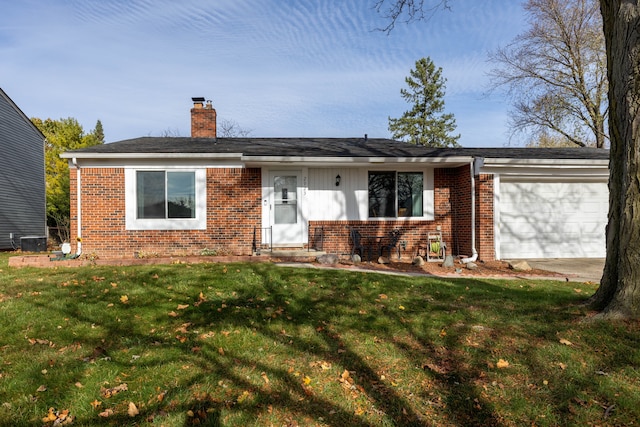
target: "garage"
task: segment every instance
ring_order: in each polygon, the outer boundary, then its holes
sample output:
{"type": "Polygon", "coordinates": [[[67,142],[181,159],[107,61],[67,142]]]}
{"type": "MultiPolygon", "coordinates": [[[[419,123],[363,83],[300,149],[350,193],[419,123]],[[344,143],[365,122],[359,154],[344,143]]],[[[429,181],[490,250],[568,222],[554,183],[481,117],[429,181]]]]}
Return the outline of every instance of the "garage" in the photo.
{"type": "Polygon", "coordinates": [[[608,189],[606,181],[572,180],[559,181],[511,179],[502,179],[499,185],[499,193],[495,201],[496,213],[496,247],[499,251],[499,257],[503,259],[532,258],[604,258],[606,252],[605,241],[608,207],[608,189]]]}

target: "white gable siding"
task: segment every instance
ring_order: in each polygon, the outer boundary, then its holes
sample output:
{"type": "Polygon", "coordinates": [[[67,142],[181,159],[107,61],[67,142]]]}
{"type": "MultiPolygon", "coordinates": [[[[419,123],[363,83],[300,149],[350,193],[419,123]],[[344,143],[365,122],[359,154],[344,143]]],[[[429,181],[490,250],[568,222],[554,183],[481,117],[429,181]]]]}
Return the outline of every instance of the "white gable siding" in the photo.
{"type": "MultiPolygon", "coordinates": [[[[368,220],[368,170],[381,170],[379,166],[367,168],[310,168],[308,174],[309,178],[308,197],[308,220],[368,220]],[[337,174],[341,178],[339,187],[335,185],[337,174]]],[[[424,184],[423,203],[424,215],[421,219],[433,220],[434,216],[434,197],[433,168],[412,168],[410,169],[397,169],[424,173],[424,184]]]]}

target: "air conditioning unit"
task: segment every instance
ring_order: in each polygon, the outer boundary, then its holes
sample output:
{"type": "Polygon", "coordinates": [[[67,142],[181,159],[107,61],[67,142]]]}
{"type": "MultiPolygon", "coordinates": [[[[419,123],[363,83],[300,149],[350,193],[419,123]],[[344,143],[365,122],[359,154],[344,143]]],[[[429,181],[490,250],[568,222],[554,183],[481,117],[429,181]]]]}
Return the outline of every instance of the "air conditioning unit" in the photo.
{"type": "Polygon", "coordinates": [[[20,245],[21,251],[26,252],[41,252],[47,250],[47,236],[25,236],[20,238],[20,245]]]}

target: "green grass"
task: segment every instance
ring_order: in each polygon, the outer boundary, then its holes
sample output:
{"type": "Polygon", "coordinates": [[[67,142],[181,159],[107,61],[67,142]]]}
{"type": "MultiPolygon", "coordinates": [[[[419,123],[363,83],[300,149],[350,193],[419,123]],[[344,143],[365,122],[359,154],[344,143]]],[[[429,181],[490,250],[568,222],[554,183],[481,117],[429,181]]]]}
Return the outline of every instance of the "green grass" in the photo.
{"type": "Polygon", "coordinates": [[[503,426],[540,425],[637,425],[640,415],[640,323],[584,323],[588,313],[581,303],[596,290],[594,285],[550,281],[412,278],[370,273],[277,267],[268,263],[173,265],[40,269],[7,267],[8,254],[0,254],[0,426],[37,426],[54,424],[43,420],[50,408],[71,413],[74,426],[128,425],[319,426],[480,425],[503,426]],[[131,402],[140,414],[129,416],[131,402]]]}

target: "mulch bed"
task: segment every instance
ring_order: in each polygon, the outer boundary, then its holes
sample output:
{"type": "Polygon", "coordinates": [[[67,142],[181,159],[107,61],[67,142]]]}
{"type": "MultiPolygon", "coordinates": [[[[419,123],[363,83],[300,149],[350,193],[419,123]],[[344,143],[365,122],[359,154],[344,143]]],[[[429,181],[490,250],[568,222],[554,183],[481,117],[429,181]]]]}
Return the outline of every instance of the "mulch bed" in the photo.
{"type": "Polygon", "coordinates": [[[485,262],[481,261],[476,262],[477,268],[473,270],[466,268],[465,265],[458,263],[452,268],[443,267],[441,262],[425,262],[422,266],[414,265],[412,262],[403,260],[397,261],[392,260],[389,264],[381,264],[377,262],[364,262],[358,263],[342,262],[337,265],[337,267],[348,269],[354,268],[367,270],[419,274],[429,274],[437,276],[450,277],[470,277],[474,276],[487,277],[545,277],[562,279],[567,276],[557,273],[544,270],[534,269],[527,271],[517,271],[509,267],[508,263],[504,261],[489,261],[485,262]]]}

